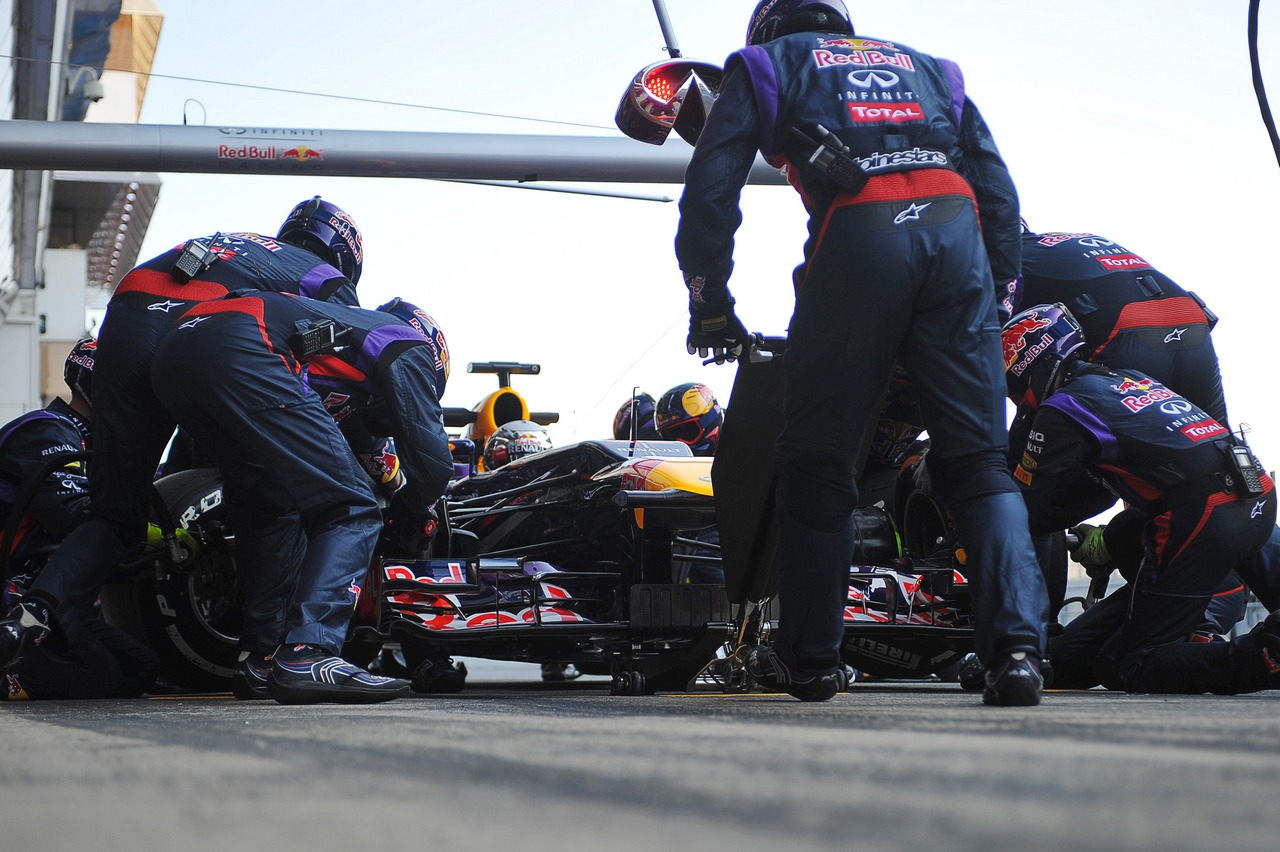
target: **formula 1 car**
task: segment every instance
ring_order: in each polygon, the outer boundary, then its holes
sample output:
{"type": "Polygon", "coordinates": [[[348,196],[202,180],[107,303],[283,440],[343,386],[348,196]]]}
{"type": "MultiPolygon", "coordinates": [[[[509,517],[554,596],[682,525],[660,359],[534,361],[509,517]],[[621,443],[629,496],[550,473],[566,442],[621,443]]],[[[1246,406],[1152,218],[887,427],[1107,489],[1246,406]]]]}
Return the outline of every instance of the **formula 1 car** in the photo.
{"type": "MultiPolygon", "coordinates": [[[[419,638],[445,644],[451,654],[517,661],[571,663],[584,672],[612,675],[615,695],[686,689],[699,675],[731,691],[751,688],[741,664],[747,648],[767,640],[773,612],[769,559],[757,560],[755,578],[745,578],[725,559],[725,585],[676,583],[676,561],[722,563],[721,549],[701,534],[717,523],[728,545],[743,526],[767,529],[731,491],[713,497],[713,480],[735,448],[732,427],[727,427],[715,465],[678,442],[589,440],[518,459],[494,471],[485,471],[479,449],[496,427],[515,418],[554,422],[555,413],[530,411],[522,396],[509,386],[512,375],[537,373],[537,365],[491,362],[469,365],[471,371],[497,373],[501,387],[471,409],[446,409],[446,426],[465,430],[453,440],[457,478],[440,507],[441,529],[427,554],[378,553],[360,589],[345,656],[357,662],[370,662],[385,649],[408,648],[419,638]]],[[[872,506],[857,511],[860,544],[851,565],[842,658],[853,669],[878,677],[921,677],[943,670],[972,648],[972,611],[962,567],[948,543],[945,519],[926,496],[911,491],[909,476],[893,511],[872,506]]],[[[234,565],[234,532],[227,526],[218,471],[200,467],[157,480],[156,522],[164,529],[184,528],[203,542],[195,558],[180,560],[163,551],[102,593],[103,610],[110,621],[144,638],[161,655],[163,678],[186,689],[225,690],[236,660],[242,601],[234,565]]],[[[768,555],[768,535],[750,546],[754,555],[768,555]]]]}

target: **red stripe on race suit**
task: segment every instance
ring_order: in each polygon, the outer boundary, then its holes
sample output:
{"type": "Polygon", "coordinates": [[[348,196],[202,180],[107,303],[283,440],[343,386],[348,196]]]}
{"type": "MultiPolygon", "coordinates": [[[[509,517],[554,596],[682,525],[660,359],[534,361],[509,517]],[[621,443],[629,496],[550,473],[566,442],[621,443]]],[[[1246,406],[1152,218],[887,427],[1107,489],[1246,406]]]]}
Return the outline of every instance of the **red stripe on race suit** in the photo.
{"type": "MultiPolygon", "coordinates": [[[[1215,492],[1207,498],[1203,512],[1195,527],[1172,558],[1177,558],[1187,546],[1201,532],[1215,508],[1240,500],[1255,500],[1260,497],[1274,493],[1274,482],[1265,472],[1261,477],[1264,490],[1262,494],[1255,497],[1242,497],[1224,492],[1215,492]]],[[[1164,548],[1168,543],[1168,522],[1171,514],[1167,512],[1154,519],[1157,529],[1155,550],[1158,564],[1167,564],[1162,556],[1164,548]]]]}
{"type": "Polygon", "coordinates": [[[117,294],[136,292],[178,300],[198,302],[221,298],[228,293],[227,288],[221,284],[193,279],[186,284],[180,284],[168,273],[146,268],[137,268],[128,273],[114,291],[117,294]]]}
{"type": "Polygon", "coordinates": [[[276,353],[265,325],[265,305],[262,299],[252,296],[241,296],[232,299],[207,302],[192,307],[179,318],[179,325],[188,317],[233,313],[243,314],[254,318],[258,326],[260,335],[268,352],[277,354],[290,372],[297,374],[301,371],[298,362],[282,353],[276,353]]]}
{"type": "Polygon", "coordinates": [[[1123,308],[1108,338],[1098,349],[1105,349],[1120,331],[1136,328],[1149,327],[1161,328],[1179,325],[1207,325],[1208,320],[1203,310],[1195,300],[1186,296],[1182,296],[1128,304],[1123,308]]]}
{"type": "Polygon", "coordinates": [[[833,215],[840,209],[867,204],[913,201],[944,196],[966,196],[973,202],[975,215],[978,215],[978,206],[972,189],[968,182],[956,172],[944,169],[918,169],[870,177],[863,189],[854,196],[844,192],[838,195],[827,211],[816,246],[822,246],[833,215]]]}

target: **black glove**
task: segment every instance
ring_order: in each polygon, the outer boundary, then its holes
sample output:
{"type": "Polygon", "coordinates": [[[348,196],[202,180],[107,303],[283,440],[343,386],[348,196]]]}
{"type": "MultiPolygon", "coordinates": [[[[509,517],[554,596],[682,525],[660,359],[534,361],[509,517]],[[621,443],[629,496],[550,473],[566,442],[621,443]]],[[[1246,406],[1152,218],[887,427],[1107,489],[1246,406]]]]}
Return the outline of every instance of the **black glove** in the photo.
{"type": "Polygon", "coordinates": [[[380,541],[380,551],[383,555],[398,557],[425,557],[439,525],[434,508],[429,509],[425,515],[408,511],[396,506],[394,502],[386,518],[380,541]]]}
{"type": "Polygon", "coordinates": [[[685,283],[689,290],[690,331],[687,340],[687,351],[705,358],[709,355],[718,363],[732,362],[740,357],[749,338],[749,334],[734,312],[735,301],[729,293],[726,285],[709,283],[703,276],[693,276],[685,274],[685,283]]]}

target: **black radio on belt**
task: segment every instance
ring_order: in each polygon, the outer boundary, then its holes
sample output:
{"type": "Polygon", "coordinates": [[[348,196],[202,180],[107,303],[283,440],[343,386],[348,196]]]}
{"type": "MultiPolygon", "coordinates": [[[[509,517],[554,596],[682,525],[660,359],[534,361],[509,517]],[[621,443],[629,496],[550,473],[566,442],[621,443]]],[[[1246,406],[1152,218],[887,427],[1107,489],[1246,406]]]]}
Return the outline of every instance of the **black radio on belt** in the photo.
{"type": "Polygon", "coordinates": [[[170,271],[171,276],[181,284],[186,284],[194,277],[208,270],[218,259],[218,254],[210,248],[221,236],[219,231],[210,239],[210,245],[206,245],[194,239],[188,241],[170,271]]]}
{"type": "Polygon", "coordinates": [[[856,194],[862,190],[868,181],[868,175],[853,158],[850,150],[836,136],[821,125],[815,125],[820,140],[815,140],[796,127],[791,128],[791,133],[805,144],[809,151],[805,159],[817,172],[842,189],[852,194],[856,194]]]}
{"type": "Polygon", "coordinates": [[[1260,495],[1264,492],[1265,488],[1261,478],[1262,472],[1248,447],[1241,445],[1231,445],[1229,452],[1229,458],[1241,492],[1243,496],[1255,497],[1260,495]]]}
{"type": "Polygon", "coordinates": [[[305,357],[314,355],[330,353],[336,350],[338,333],[335,323],[331,320],[326,319],[317,322],[309,327],[296,332],[290,341],[291,347],[296,357],[305,357]]]}

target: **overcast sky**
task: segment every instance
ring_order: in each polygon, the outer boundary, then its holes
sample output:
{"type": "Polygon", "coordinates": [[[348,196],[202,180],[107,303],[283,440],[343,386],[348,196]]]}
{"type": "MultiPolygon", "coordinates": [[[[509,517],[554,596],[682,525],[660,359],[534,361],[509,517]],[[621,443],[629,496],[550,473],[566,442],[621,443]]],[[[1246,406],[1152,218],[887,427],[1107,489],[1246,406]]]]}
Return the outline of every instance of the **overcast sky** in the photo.
{"type": "MultiPolygon", "coordinates": [[[[1277,234],[1280,175],[1252,90],[1246,36],[1248,0],[1074,0],[899,0],[850,6],[859,34],[891,40],[958,61],[1018,185],[1025,216],[1035,230],[1092,231],[1119,241],[1204,298],[1222,317],[1217,338],[1233,420],[1253,423],[1255,445],[1269,466],[1280,465],[1280,405],[1276,400],[1277,234]]],[[[656,395],[682,381],[704,381],[727,403],[734,368],[702,366],[684,351],[686,299],[671,247],[678,216],[676,205],[414,180],[168,175],[141,254],[147,258],[188,237],[221,229],[273,232],[294,202],[318,193],[346,208],[363,230],[367,257],[359,293],[367,307],[399,294],[434,314],[449,338],[455,365],[444,403],[469,407],[496,385],[492,376],[466,375],[467,361],[516,360],[542,363],[543,375],[514,380],[534,409],[561,411],[556,443],[603,435],[634,384],[656,395]]],[[[611,117],[633,73],[665,54],[652,0],[528,0],[269,3],[223,0],[216,4],[159,0],[166,16],[153,72],[210,82],[153,78],[147,91],[142,123],[193,123],[371,130],[616,135],[611,117]],[[320,97],[222,85],[228,82],[328,94],[320,97]],[[400,102],[414,106],[378,105],[339,97],[400,102]]],[[[745,324],[765,333],[783,333],[791,310],[789,270],[800,261],[805,219],[796,194],[784,187],[748,188],[732,286],[745,324]]],[[[742,42],[751,0],[666,0],[683,55],[719,62],[742,42]]],[[[1275,100],[1280,96],[1280,8],[1262,3],[1262,60],[1275,100]]],[[[636,186],[636,192],[679,197],[680,186],[636,186]]]]}

